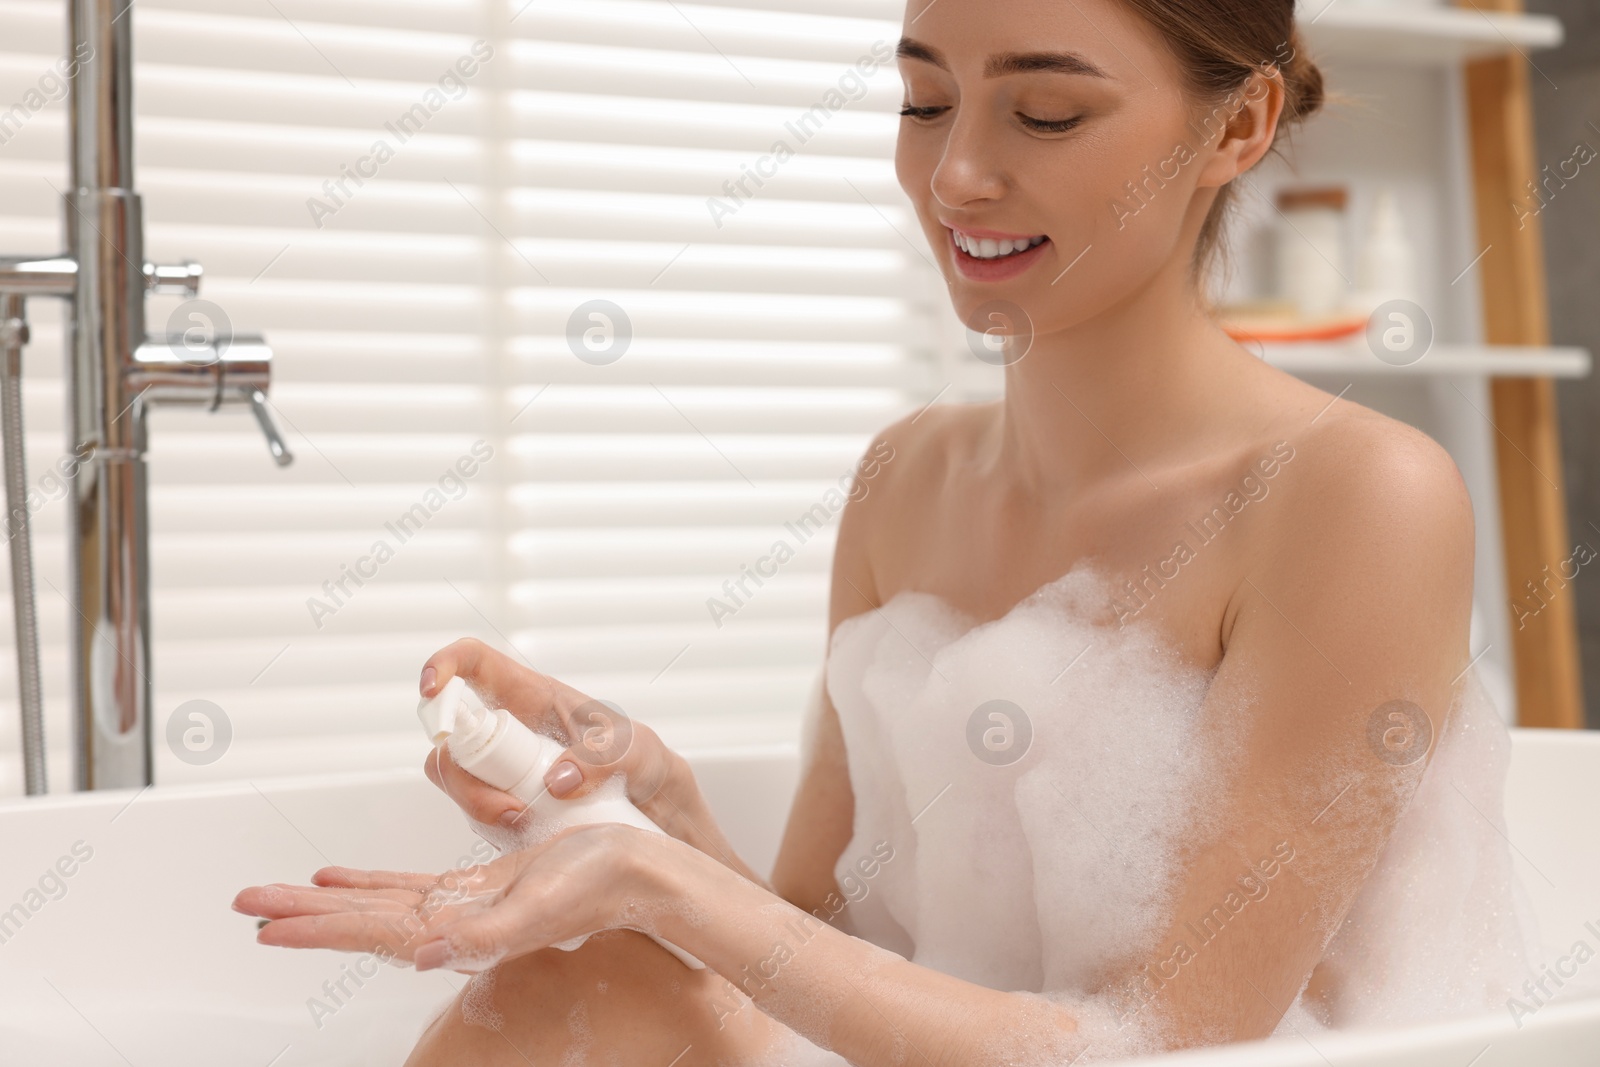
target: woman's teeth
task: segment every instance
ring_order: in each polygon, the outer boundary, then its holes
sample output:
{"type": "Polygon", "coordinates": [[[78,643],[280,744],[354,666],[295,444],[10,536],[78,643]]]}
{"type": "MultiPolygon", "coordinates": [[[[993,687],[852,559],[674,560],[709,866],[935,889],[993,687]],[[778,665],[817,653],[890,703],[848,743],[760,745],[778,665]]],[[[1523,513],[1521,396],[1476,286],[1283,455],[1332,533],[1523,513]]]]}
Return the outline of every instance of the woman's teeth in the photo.
{"type": "Polygon", "coordinates": [[[1011,240],[999,240],[971,237],[960,232],[952,230],[956,245],[970,256],[981,259],[995,259],[1025,251],[1043,242],[1047,237],[1041,236],[1011,240]]]}

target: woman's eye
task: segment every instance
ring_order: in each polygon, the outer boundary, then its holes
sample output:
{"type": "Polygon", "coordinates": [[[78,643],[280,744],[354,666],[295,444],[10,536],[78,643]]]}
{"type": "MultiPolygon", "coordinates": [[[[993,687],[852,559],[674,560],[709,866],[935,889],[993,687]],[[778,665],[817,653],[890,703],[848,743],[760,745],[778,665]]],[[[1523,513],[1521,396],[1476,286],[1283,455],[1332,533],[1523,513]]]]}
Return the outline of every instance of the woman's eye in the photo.
{"type": "Polygon", "coordinates": [[[923,120],[933,118],[949,109],[945,107],[932,106],[928,107],[918,107],[907,104],[901,109],[900,116],[923,120]]]}
{"type": "Polygon", "coordinates": [[[1055,133],[1067,132],[1076,127],[1082,122],[1082,116],[1060,120],[1051,120],[1037,119],[1018,112],[1017,117],[1025,127],[1038,132],[1055,133]]]}

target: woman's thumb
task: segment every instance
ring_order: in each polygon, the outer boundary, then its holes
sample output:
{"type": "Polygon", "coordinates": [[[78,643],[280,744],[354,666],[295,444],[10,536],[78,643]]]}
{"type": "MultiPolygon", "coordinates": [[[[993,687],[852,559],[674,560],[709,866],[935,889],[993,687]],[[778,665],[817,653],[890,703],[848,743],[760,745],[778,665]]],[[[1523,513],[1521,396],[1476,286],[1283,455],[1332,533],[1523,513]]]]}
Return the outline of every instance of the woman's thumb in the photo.
{"type": "Polygon", "coordinates": [[[584,775],[582,767],[569,749],[546,771],[543,781],[550,794],[557,799],[564,799],[573,795],[584,783],[584,775]]]}
{"type": "Polygon", "coordinates": [[[564,799],[586,793],[597,782],[613,775],[622,769],[622,761],[630,754],[635,734],[634,726],[628,715],[617,705],[608,701],[589,699],[570,712],[566,725],[572,743],[546,772],[543,782],[553,797],[564,799]]]}

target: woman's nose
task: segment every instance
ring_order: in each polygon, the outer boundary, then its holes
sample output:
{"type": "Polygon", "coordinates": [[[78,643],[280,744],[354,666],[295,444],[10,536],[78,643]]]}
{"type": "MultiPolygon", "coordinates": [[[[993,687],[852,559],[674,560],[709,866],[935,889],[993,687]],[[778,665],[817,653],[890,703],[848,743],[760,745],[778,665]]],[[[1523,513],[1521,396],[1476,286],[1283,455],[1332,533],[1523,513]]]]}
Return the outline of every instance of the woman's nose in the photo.
{"type": "Polygon", "coordinates": [[[976,201],[999,198],[1008,186],[998,145],[992,129],[985,131],[982,123],[964,118],[958,113],[950,128],[941,157],[932,175],[931,190],[941,204],[951,208],[967,206],[976,201]]]}

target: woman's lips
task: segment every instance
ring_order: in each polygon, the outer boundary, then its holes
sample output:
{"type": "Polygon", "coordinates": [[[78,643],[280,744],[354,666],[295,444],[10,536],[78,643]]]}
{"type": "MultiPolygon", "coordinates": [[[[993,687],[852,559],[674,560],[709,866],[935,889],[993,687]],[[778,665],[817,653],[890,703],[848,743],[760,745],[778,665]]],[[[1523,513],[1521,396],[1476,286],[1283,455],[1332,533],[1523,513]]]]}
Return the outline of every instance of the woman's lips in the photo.
{"type": "MultiPolygon", "coordinates": [[[[965,279],[981,282],[1000,282],[1014,279],[1034,266],[1053,245],[1048,236],[1040,243],[1025,251],[991,259],[982,259],[969,254],[956,244],[955,231],[949,228],[949,246],[957,269],[965,279]]],[[[973,236],[984,236],[987,234],[964,231],[973,236]]]]}

